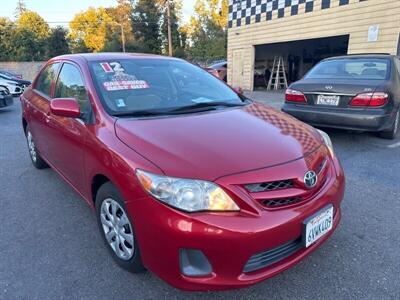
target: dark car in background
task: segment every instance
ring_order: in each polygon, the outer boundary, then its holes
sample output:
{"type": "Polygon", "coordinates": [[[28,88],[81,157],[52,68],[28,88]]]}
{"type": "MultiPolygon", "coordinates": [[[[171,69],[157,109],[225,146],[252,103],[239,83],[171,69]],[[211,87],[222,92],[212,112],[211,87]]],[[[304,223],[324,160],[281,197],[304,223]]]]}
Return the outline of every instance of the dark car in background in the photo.
{"type": "Polygon", "coordinates": [[[13,104],[13,100],[12,96],[6,86],[0,85],[0,108],[4,108],[5,107],[10,106],[13,104]]]}
{"type": "Polygon", "coordinates": [[[206,72],[207,71],[216,77],[226,82],[227,82],[227,63],[226,61],[222,61],[211,65],[210,66],[205,68],[206,72]]]}
{"type": "Polygon", "coordinates": [[[23,79],[22,75],[21,74],[17,74],[9,71],[7,70],[2,70],[1,68],[0,73],[0,75],[4,75],[8,77],[8,79],[23,79]]]}
{"type": "Polygon", "coordinates": [[[399,125],[400,89],[400,61],[398,57],[386,54],[362,54],[358,55],[351,55],[329,58],[322,61],[307,73],[304,78],[290,85],[286,92],[283,111],[301,120],[318,127],[330,127],[334,128],[376,132],[383,138],[394,139],[397,133],[399,125]]]}

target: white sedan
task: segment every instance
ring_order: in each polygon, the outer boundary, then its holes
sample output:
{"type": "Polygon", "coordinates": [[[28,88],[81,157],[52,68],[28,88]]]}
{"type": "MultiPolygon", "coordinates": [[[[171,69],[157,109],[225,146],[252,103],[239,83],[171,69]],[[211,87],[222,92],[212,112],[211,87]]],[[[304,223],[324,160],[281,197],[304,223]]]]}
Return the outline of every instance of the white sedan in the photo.
{"type": "Polygon", "coordinates": [[[0,78],[0,85],[5,86],[6,86],[9,91],[13,96],[17,96],[23,93],[23,88],[18,85],[18,83],[12,80],[11,80],[0,78]]]}

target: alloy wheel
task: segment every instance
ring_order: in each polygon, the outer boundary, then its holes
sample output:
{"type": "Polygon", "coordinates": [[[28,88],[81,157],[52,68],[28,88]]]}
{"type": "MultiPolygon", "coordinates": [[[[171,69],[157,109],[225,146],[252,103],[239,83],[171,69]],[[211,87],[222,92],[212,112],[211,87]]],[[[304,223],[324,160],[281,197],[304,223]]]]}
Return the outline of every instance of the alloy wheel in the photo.
{"type": "Polygon", "coordinates": [[[37,156],[36,149],[31,132],[29,130],[27,133],[27,141],[30,155],[32,160],[35,162],[37,161],[37,156]]]}
{"type": "Polygon", "coordinates": [[[123,260],[127,260],[131,259],[134,254],[134,238],[133,233],[132,226],[128,218],[126,213],[119,203],[113,199],[109,198],[103,201],[101,207],[100,214],[100,218],[105,236],[107,242],[118,257],[123,260]]]}

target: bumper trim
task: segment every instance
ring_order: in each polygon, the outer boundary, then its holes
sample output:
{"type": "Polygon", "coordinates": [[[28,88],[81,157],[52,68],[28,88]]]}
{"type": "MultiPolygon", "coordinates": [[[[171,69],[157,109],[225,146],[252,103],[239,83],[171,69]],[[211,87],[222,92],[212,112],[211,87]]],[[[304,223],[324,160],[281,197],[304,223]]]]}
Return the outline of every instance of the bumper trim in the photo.
{"type": "Polygon", "coordinates": [[[289,241],[289,242],[270,250],[253,255],[248,261],[244,267],[243,272],[246,273],[252,272],[269,266],[293,254],[302,247],[302,238],[300,237],[295,240],[289,241]]]}
{"type": "Polygon", "coordinates": [[[286,103],[282,106],[282,111],[289,114],[302,121],[315,126],[324,127],[353,130],[370,131],[381,131],[386,129],[391,126],[393,118],[392,114],[385,109],[380,108],[374,109],[334,109],[322,107],[312,107],[304,105],[303,106],[286,103]]]}

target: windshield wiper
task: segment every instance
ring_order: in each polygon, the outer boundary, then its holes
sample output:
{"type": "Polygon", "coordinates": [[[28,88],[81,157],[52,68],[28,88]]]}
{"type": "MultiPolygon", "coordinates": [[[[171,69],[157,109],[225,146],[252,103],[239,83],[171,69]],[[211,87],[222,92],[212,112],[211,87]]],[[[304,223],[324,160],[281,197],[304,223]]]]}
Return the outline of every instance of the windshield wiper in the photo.
{"type": "Polygon", "coordinates": [[[165,110],[138,110],[136,111],[126,111],[114,112],[112,115],[116,117],[141,117],[154,116],[170,114],[165,110]]]}
{"type": "Polygon", "coordinates": [[[181,107],[169,110],[168,112],[171,113],[180,113],[196,111],[212,110],[216,109],[220,107],[234,107],[247,105],[244,103],[239,103],[219,102],[201,102],[195,104],[181,107]]]}
{"type": "Polygon", "coordinates": [[[202,102],[191,105],[180,107],[169,109],[142,110],[134,111],[122,111],[113,113],[113,116],[120,117],[144,117],[166,115],[183,114],[187,112],[202,111],[208,110],[212,110],[216,109],[220,107],[229,107],[244,106],[246,103],[240,103],[218,102],[202,102]]]}

